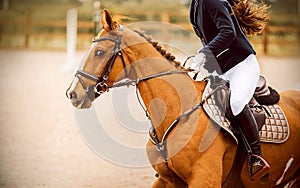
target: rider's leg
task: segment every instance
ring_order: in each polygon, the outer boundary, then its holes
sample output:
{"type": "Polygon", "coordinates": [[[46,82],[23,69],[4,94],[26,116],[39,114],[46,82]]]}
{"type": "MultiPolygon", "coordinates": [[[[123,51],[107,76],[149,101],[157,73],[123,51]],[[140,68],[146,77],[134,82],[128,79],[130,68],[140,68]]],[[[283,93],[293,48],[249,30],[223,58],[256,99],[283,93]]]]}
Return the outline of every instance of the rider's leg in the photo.
{"type": "Polygon", "coordinates": [[[247,104],[244,109],[243,109],[241,113],[234,117],[236,121],[240,127],[247,140],[250,145],[252,151],[251,160],[251,173],[252,179],[256,179],[261,177],[267,173],[270,167],[268,163],[262,158],[262,154],[259,135],[257,126],[256,121],[251,110],[247,104]]]}
{"type": "Polygon", "coordinates": [[[253,178],[257,178],[257,176],[264,175],[265,171],[270,166],[263,160],[262,155],[259,137],[256,121],[251,110],[247,105],[251,99],[253,95],[259,79],[260,73],[259,66],[256,57],[253,55],[251,55],[239,64],[231,69],[223,75],[226,79],[230,81],[230,89],[231,93],[230,100],[230,106],[235,120],[239,125],[246,138],[249,143],[253,153],[252,160],[252,172],[253,178]]]}

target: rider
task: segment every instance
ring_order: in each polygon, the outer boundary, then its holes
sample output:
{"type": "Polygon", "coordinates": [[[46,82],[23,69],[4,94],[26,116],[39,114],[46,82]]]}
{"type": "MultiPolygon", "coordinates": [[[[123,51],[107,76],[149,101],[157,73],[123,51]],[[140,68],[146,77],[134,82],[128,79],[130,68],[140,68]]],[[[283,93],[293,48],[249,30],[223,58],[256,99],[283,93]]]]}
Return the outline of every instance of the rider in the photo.
{"type": "Polygon", "coordinates": [[[264,26],[269,22],[269,16],[267,11],[268,6],[264,4],[252,4],[257,1],[245,0],[192,0],[190,8],[190,20],[196,33],[201,40],[204,46],[195,57],[192,63],[191,68],[198,72],[200,71],[203,62],[205,68],[211,73],[215,71],[220,74],[222,78],[229,81],[231,94],[230,97],[230,107],[235,120],[239,125],[247,140],[250,145],[252,151],[251,158],[251,178],[256,179],[261,177],[267,173],[270,167],[268,163],[262,158],[262,154],[257,125],[252,112],[249,107],[248,104],[254,93],[260,74],[260,69],[255,55],[256,53],[246,36],[255,34],[263,30],[264,26]]]}

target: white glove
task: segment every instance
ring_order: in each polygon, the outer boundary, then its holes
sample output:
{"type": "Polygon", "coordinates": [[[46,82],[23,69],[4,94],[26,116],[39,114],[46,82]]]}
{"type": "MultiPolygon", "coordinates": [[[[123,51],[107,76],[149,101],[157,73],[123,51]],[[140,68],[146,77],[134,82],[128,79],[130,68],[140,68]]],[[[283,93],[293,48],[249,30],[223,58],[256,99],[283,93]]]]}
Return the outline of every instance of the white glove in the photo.
{"type": "Polygon", "coordinates": [[[201,53],[199,53],[196,55],[195,56],[192,60],[191,67],[189,67],[195,71],[192,71],[197,73],[200,72],[203,65],[206,60],[205,54],[200,52],[201,53]]]}

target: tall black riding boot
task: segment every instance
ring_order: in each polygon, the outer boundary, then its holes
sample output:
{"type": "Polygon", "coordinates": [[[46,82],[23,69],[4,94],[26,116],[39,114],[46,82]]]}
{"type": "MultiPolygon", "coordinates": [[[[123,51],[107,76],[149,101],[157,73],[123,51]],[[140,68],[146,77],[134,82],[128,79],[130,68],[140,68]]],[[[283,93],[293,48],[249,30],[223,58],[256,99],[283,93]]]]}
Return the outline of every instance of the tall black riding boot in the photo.
{"type": "Polygon", "coordinates": [[[268,172],[270,167],[268,163],[262,158],[262,155],[260,141],[258,129],[256,121],[252,112],[248,105],[246,105],[242,112],[233,118],[237,121],[237,122],[246,138],[250,146],[252,151],[251,158],[251,166],[250,173],[252,180],[258,179],[259,178],[263,176],[268,172]]]}

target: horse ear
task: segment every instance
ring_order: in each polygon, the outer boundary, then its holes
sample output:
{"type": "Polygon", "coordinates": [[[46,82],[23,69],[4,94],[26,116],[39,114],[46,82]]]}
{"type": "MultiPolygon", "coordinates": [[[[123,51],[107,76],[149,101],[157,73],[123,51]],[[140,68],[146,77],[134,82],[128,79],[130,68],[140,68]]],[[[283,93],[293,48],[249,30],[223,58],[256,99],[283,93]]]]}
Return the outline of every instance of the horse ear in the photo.
{"type": "Polygon", "coordinates": [[[118,27],[116,25],[116,23],[113,19],[110,13],[107,9],[104,9],[101,13],[101,22],[104,29],[108,31],[113,30],[118,27]]]}

